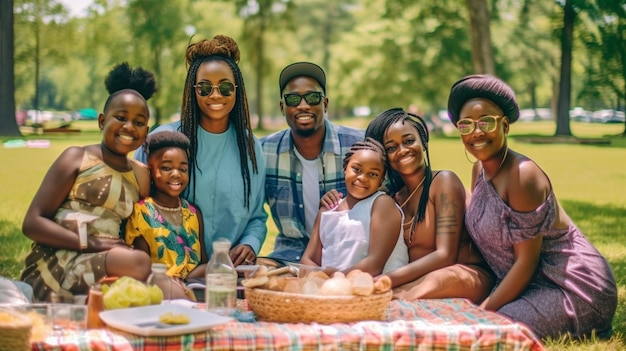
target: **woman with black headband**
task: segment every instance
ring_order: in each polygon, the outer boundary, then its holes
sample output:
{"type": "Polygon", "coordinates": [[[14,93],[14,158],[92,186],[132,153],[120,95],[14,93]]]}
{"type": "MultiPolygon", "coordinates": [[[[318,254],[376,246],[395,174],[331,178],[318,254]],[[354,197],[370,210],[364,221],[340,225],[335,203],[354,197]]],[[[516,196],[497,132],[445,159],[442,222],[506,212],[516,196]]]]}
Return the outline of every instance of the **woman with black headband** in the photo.
{"type": "Polygon", "coordinates": [[[486,75],[472,75],[457,81],[451,88],[448,103],[448,110],[451,121],[456,125],[466,150],[476,158],[472,173],[472,195],[465,219],[467,230],[495,274],[496,285],[488,297],[482,302],[481,307],[498,312],[516,321],[526,324],[541,338],[570,334],[575,337],[589,336],[594,330],[599,337],[609,336],[617,302],[616,283],[607,261],[593,246],[568,216],[557,200],[549,178],[537,164],[527,157],[509,148],[507,138],[511,124],[518,120],[519,110],[514,91],[500,79],[486,75]]]}

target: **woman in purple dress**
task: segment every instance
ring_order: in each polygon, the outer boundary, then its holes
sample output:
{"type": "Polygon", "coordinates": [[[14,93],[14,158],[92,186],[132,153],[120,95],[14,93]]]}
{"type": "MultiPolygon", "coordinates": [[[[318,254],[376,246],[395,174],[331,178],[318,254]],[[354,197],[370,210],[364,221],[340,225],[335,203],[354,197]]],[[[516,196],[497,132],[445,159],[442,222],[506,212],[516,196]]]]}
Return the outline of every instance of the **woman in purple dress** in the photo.
{"type": "Polygon", "coordinates": [[[465,219],[468,231],[496,276],[496,285],[480,307],[495,311],[528,326],[540,337],[558,337],[563,333],[576,337],[589,336],[594,330],[601,338],[610,335],[612,320],[616,309],[617,293],[615,280],[607,261],[593,246],[569,217],[556,199],[550,180],[538,165],[526,156],[509,149],[507,139],[510,125],[518,119],[519,109],[513,90],[503,81],[489,75],[472,75],[457,81],[451,88],[448,103],[449,116],[459,131],[466,150],[477,159],[472,172],[472,195],[465,219]]]}

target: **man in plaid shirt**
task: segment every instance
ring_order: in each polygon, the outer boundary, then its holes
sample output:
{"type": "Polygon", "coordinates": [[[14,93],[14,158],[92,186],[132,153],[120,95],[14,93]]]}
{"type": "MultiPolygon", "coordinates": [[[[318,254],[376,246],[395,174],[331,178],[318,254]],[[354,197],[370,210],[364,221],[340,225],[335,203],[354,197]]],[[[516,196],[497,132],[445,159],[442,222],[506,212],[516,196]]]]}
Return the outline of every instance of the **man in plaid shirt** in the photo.
{"type": "Polygon", "coordinates": [[[296,62],[285,67],[279,76],[279,87],[281,96],[280,109],[285,116],[289,128],[261,138],[266,166],[266,200],[271,210],[272,217],[278,229],[274,250],[268,257],[281,264],[288,262],[299,262],[308,242],[319,207],[320,197],[334,188],[342,194],[346,193],[343,171],[343,158],[353,144],[364,139],[364,131],[334,124],[324,118],[328,105],[326,94],[326,77],[322,68],[315,64],[307,62],[296,62]]]}

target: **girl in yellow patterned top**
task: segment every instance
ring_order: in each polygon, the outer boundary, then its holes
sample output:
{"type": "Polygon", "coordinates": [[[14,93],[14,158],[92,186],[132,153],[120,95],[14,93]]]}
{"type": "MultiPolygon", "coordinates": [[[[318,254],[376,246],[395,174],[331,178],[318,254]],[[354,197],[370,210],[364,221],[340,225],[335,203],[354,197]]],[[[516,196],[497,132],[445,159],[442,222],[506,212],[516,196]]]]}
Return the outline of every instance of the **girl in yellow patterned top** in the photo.
{"type": "Polygon", "coordinates": [[[193,297],[181,282],[181,280],[204,277],[204,264],[207,260],[204,253],[202,240],[202,218],[197,208],[180,196],[189,183],[188,161],[189,139],[182,133],[175,131],[165,131],[152,134],[148,137],[144,149],[147,154],[147,161],[152,181],[150,196],[141,200],[134,205],[133,212],[126,225],[125,237],[126,243],[149,254],[153,263],[164,263],[167,267],[167,275],[181,284],[172,284],[171,298],[193,297]]]}

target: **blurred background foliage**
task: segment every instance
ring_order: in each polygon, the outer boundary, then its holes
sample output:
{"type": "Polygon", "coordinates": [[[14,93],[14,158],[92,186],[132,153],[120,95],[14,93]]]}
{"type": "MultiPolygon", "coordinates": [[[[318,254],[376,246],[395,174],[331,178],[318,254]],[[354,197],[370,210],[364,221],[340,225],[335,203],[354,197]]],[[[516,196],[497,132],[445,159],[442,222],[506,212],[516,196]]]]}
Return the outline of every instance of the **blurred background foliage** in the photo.
{"type": "Polygon", "coordinates": [[[349,116],[355,106],[368,106],[373,114],[394,106],[411,106],[421,113],[434,114],[445,108],[450,85],[462,76],[477,72],[476,48],[472,46],[472,32],[486,28],[490,33],[493,68],[486,68],[510,83],[516,91],[521,108],[557,108],[562,72],[565,14],[571,9],[571,98],[570,106],[582,106],[589,111],[603,108],[622,109],[626,91],[626,0],[282,0],[96,0],[79,16],[69,16],[69,9],[57,0],[13,0],[14,19],[15,110],[39,109],[74,111],[84,108],[101,109],[107,95],[103,84],[105,75],[114,64],[122,61],[151,70],[157,74],[159,90],[151,102],[157,124],[167,122],[179,111],[186,71],[184,57],[186,46],[191,42],[221,34],[235,38],[242,52],[240,65],[244,74],[252,114],[264,116],[254,127],[264,129],[263,120],[282,119],[278,106],[278,74],[285,65],[298,60],[314,61],[324,67],[328,74],[329,118],[349,116]],[[485,20],[470,21],[470,8],[486,7],[490,14],[485,20]]]}

